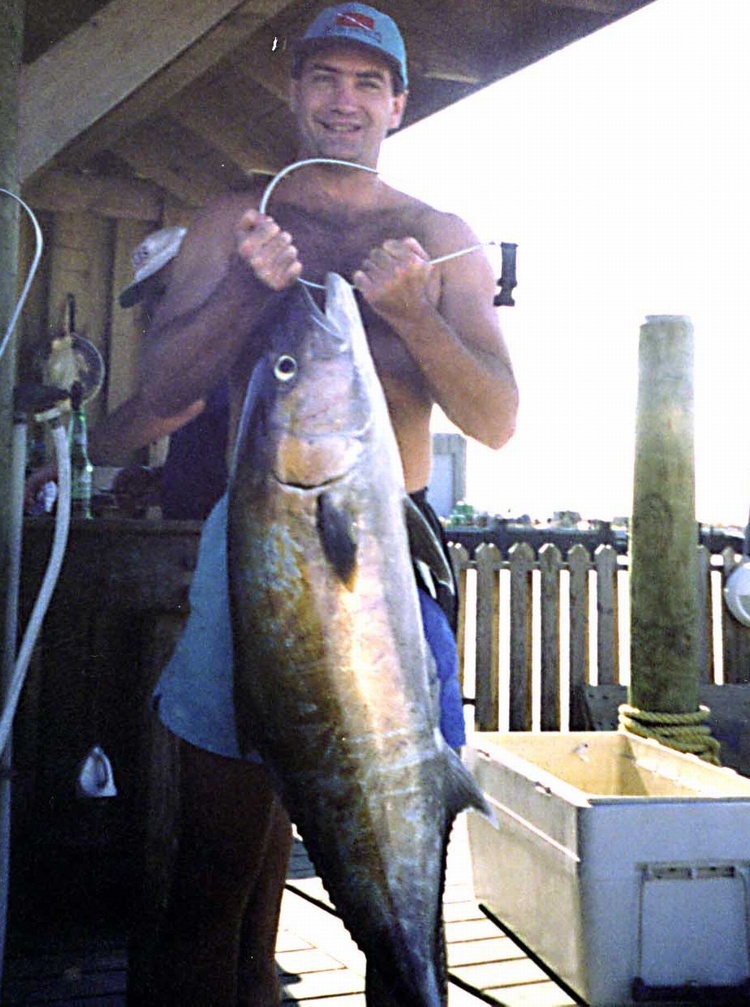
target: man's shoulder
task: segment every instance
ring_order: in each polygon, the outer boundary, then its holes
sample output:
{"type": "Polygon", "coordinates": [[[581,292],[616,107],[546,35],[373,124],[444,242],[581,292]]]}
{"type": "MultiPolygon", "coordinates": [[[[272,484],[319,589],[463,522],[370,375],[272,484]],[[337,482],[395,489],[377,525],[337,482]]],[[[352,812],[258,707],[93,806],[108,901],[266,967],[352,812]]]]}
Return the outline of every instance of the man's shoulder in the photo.
{"type": "Polygon", "coordinates": [[[268,180],[267,176],[256,176],[248,180],[248,185],[238,189],[234,189],[211,198],[196,214],[196,220],[206,219],[213,220],[233,217],[237,218],[247,210],[258,207],[268,180]]]}
{"type": "Polygon", "coordinates": [[[440,209],[408,194],[393,190],[394,195],[392,205],[395,213],[399,214],[404,224],[408,225],[410,232],[434,253],[436,245],[439,249],[458,238],[473,242],[473,234],[468,224],[457,214],[440,209]]]}

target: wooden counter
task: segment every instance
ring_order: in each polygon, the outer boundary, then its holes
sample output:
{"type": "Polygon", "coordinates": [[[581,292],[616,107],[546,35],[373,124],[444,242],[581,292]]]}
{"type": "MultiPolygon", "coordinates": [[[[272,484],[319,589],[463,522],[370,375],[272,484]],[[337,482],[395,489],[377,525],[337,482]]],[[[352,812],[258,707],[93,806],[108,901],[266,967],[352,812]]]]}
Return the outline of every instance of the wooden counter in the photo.
{"type": "MultiPolygon", "coordinates": [[[[104,604],[137,612],[152,611],[184,613],[190,579],[195,566],[201,523],[190,521],[161,521],[108,517],[72,521],[66,554],[54,599],[55,605],[66,600],[79,606],[91,604],[100,607],[104,604]]],[[[35,518],[26,520],[23,533],[22,595],[25,604],[32,604],[45,569],[51,546],[54,523],[51,518],[35,518]]]]}
{"type": "MultiPolygon", "coordinates": [[[[188,611],[188,589],[196,561],[200,523],[104,518],[73,522],[61,573],[42,629],[18,713],[14,734],[13,876],[11,906],[16,915],[54,911],[74,914],[87,901],[99,912],[125,913],[132,924],[131,974],[141,975],[140,954],[153,943],[174,846],[174,818],[177,808],[177,767],[175,742],[152,712],[150,696],[160,671],[169,658],[188,611]],[[96,742],[101,745],[111,761],[118,793],[114,798],[83,799],[75,793],[79,764],[96,742]]],[[[53,520],[44,518],[27,520],[24,530],[21,599],[22,625],[26,624],[46,567],[52,543],[53,520]]]]}

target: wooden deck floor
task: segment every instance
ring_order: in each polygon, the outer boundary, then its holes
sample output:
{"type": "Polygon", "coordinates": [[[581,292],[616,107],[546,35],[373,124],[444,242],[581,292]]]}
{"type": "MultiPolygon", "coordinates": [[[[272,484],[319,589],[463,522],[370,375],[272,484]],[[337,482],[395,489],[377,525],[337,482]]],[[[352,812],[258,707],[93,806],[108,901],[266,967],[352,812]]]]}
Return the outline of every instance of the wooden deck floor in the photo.
{"type": "MultiPolygon", "coordinates": [[[[576,1003],[483,914],[472,897],[465,819],[461,818],[455,828],[450,847],[444,911],[449,953],[450,988],[449,1007],[480,1007],[483,1003],[510,1007],[566,1007],[576,1003]]],[[[296,844],[284,897],[276,957],[285,987],[285,1005],[299,1004],[303,1007],[364,1007],[364,959],[332,909],[319,879],[314,875],[301,844],[296,844]]],[[[2,1003],[6,1006],[53,1004],[63,1007],[125,1007],[127,954],[124,934],[113,925],[98,928],[95,934],[83,927],[69,927],[62,943],[9,935],[2,1003]]]]}

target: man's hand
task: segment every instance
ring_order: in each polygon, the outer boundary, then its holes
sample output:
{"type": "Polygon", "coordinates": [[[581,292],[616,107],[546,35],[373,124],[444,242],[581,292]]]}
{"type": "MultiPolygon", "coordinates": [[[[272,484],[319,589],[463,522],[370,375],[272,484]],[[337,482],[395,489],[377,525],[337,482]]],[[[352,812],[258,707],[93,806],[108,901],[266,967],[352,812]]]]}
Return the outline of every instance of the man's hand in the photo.
{"type": "Polygon", "coordinates": [[[274,291],[282,290],[292,285],[301,274],[302,268],[297,251],[288,232],[282,231],[272,217],[262,214],[257,209],[251,209],[242,216],[237,234],[237,250],[239,255],[253,271],[259,280],[274,291]]]}
{"type": "Polygon", "coordinates": [[[433,270],[427,252],[415,238],[408,237],[403,239],[385,241],[382,246],[371,250],[359,269],[353,275],[353,283],[376,313],[392,324],[400,319],[404,320],[418,316],[425,306],[435,302],[430,296],[429,288],[433,270]]]}

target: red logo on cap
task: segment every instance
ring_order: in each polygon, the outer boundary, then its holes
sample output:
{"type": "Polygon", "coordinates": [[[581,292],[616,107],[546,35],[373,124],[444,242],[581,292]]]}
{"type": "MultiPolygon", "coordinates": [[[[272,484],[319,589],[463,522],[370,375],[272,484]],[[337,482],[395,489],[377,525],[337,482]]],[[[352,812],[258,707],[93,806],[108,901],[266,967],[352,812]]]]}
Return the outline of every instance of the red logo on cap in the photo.
{"type": "Polygon", "coordinates": [[[336,14],[336,25],[343,27],[368,30],[370,31],[374,29],[374,19],[364,14],[353,11],[336,14]]]}

